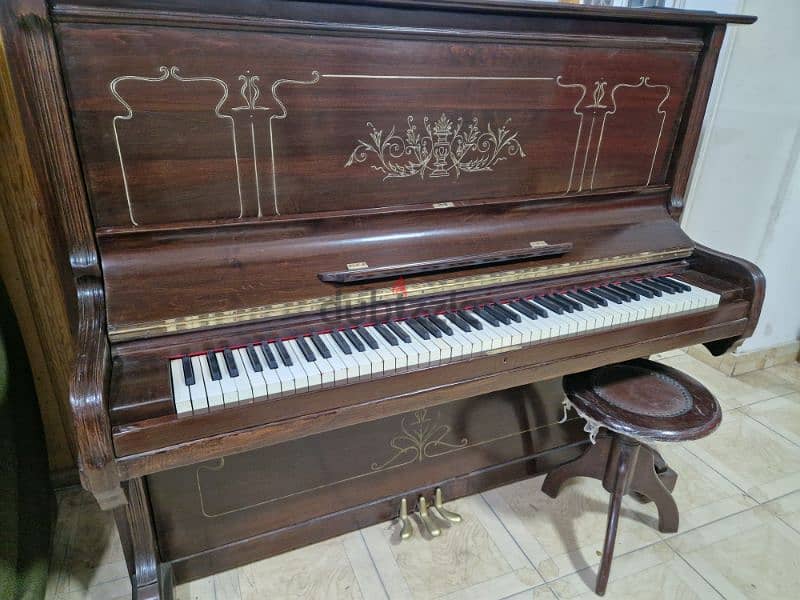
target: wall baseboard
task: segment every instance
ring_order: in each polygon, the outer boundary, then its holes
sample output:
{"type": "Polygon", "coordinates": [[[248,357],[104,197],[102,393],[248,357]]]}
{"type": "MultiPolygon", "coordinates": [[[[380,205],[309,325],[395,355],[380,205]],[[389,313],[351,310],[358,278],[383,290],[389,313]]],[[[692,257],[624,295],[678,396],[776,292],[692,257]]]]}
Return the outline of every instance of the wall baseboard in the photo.
{"type": "Polygon", "coordinates": [[[800,355],[800,340],[791,343],[751,352],[739,353],[734,352],[718,357],[713,356],[701,345],[693,346],[686,349],[687,354],[716,369],[730,376],[738,375],[796,361],[800,355]]]}

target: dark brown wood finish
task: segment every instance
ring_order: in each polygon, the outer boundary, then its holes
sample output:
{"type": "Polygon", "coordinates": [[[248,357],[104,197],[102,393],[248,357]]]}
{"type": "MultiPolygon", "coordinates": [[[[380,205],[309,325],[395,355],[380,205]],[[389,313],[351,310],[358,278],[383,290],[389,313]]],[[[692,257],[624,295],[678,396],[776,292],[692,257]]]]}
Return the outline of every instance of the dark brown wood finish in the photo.
{"type": "Polygon", "coordinates": [[[530,383],[698,342],[721,354],[753,331],[763,299],[764,276],[750,263],[697,246],[677,226],[724,28],[753,18],[689,12],[607,9],[502,1],[457,0],[328,2],[234,0],[222,6],[194,0],[74,0],[68,3],[19,0],[3,9],[4,40],[34,168],[56,216],[52,233],[71,268],[64,271],[65,286],[76,291],[75,330],[80,338],[70,402],[83,483],[105,508],[115,509],[136,595],[152,598],[169,592],[171,563],[180,582],[393,517],[399,501],[443,487],[447,497],[457,497],[548,470],[576,457],[582,442],[578,423],[553,424],[558,397],[531,392],[530,383]],[[171,402],[167,360],[181,354],[528,294],[671,273],[721,294],[718,308],[609,329],[350,385],[179,418],[171,402]],[[441,415],[445,426],[469,439],[508,437],[342,484],[332,484],[368,471],[346,463],[324,466],[359,438],[377,456],[392,428],[420,413],[441,415]],[[271,488],[268,504],[220,518],[202,514],[206,500],[218,509],[227,499],[217,494],[200,500],[191,484],[199,470],[243,500],[271,488]],[[265,480],[253,462],[290,463],[287,457],[306,465],[297,479],[265,480]],[[567,254],[534,257],[537,246],[571,243],[567,254]],[[513,257],[513,262],[465,265],[462,258],[513,257]],[[303,500],[286,502],[294,482],[303,500]],[[304,494],[317,484],[337,493],[304,494]]]}

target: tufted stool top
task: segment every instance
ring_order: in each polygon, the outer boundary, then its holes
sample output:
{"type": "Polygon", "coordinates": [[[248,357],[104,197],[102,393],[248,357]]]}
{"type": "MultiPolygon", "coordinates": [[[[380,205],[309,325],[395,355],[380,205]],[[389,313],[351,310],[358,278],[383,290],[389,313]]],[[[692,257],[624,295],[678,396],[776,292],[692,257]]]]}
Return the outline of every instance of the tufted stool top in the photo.
{"type": "Polygon", "coordinates": [[[643,359],[629,361],[605,366],[564,377],[564,390],[570,402],[582,414],[610,430],[633,437],[655,440],[672,441],[696,439],[711,433],[721,422],[721,409],[713,395],[697,381],[677,370],[662,364],[643,359]]]}

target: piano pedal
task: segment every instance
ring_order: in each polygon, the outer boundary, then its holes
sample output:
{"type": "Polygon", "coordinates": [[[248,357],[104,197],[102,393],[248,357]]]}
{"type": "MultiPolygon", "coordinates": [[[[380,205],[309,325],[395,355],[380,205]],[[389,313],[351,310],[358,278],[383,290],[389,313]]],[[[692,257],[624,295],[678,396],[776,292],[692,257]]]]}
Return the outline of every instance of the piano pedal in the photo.
{"type": "Polygon", "coordinates": [[[424,496],[420,496],[418,502],[418,517],[431,537],[437,537],[441,534],[441,530],[434,521],[428,510],[428,503],[424,496]]]}
{"type": "Polygon", "coordinates": [[[462,520],[462,515],[444,508],[443,503],[444,505],[443,494],[441,488],[436,488],[434,502],[434,507],[441,518],[452,523],[460,523],[462,520]]]}
{"type": "Polygon", "coordinates": [[[411,520],[409,517],[407,500],[403,497],[401,500],[399,520],[401,524],[400,537],[401,541],[411,538],[413,534],[413,529],[411,520]]]}

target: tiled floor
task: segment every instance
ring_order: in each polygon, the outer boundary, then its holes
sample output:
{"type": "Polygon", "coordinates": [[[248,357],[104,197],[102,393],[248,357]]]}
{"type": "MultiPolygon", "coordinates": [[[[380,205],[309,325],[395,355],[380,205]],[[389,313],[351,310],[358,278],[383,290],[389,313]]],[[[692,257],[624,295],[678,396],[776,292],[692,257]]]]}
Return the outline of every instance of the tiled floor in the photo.
{"type": "MultiPolygon", "coordinates": [[[[681,511],[681,531],[664,536],[655,529],[655,508],[626,498],[607,598],[798,598],[800,587],[800,364],[785,365],[730,378],[678,350],[658,358],[698,378],[715,393],[726,411],[720,430],[706,439],[681,445],[660,444],[659,448],[679,475],[675,496],[681,511]]],[[[440,537],[428,541],[418,534],[399,545],[396,525],[382,524],[179,587],[175,593],[179,599],[416,599],[525,599],[590,598],[604,534],[607,495],[596,480],[572,480],[555,501],[540,492],[541,477],[450,503],[466,520],[445,530],[440,537]]],[[[60,497],[48,598],[62,600],[128,598],[130,591],[118,538],[110,517],[98,511],[82,492],[65,492],[60,497]]]]}

